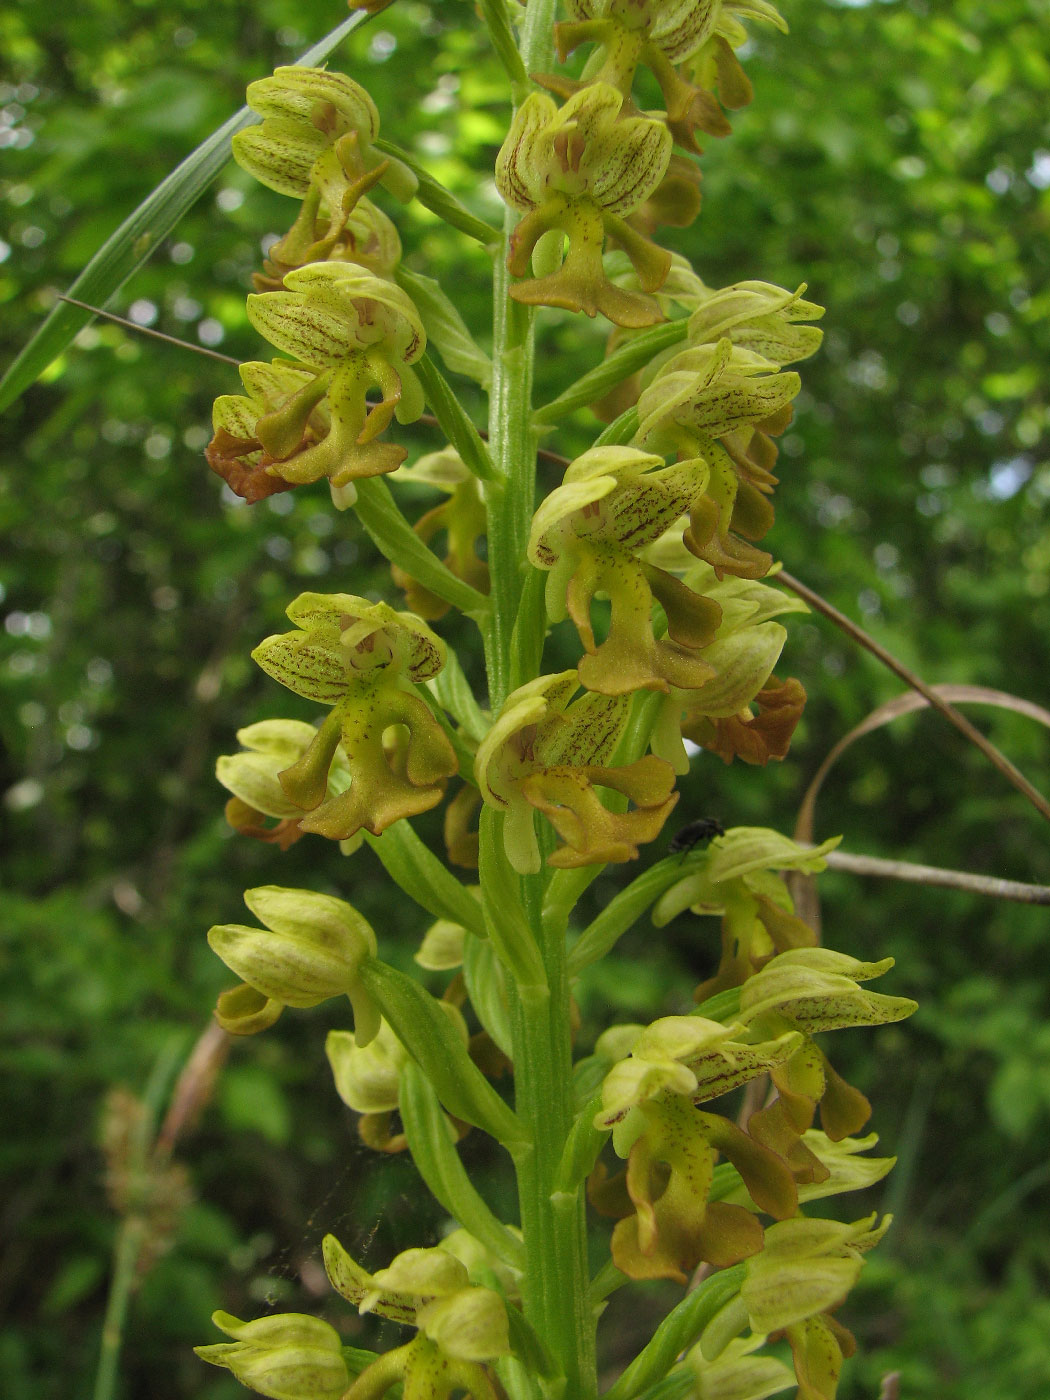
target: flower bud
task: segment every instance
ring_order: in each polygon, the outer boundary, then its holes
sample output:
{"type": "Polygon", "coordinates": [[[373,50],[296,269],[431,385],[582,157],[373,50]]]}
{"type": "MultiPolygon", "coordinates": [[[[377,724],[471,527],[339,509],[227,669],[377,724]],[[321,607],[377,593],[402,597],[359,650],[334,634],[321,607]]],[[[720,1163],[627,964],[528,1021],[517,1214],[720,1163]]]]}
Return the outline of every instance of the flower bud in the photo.
{"type": "Polygon", "coordinates": [[[322,1320],[303,1314],[282,1314],[244,1322],[224,1312],[213,1313],[213,1323],[235,1341],[195,1348],[196,1354],[208,1363],[226,1368],[245,1386],[274,1400],[338,1400],[348,1386],[350,1378],[341,1350],[340,1334],[322,1320]]]}
{"type": "Polygon", "coordinates": [[[698,1345],[688,1355],[687,1362],[695,1377],[694,1389],[690,1393],[690,1400],[763,1400],[795,1384],[795,1375],[788,1366],[772,1357],[751,1355],[766,1339],[762,1335],[733,1340],[716,1361],[706,1361],[698,1345]]]}
{"type": "Polygon", "coordinates": [[[863,1263],[861,1254],[877,1244],[889,1227],[891,1217],[885,1217],[881,1226],[873,1230],[875,1215],[851,1224],[799,1217],[775,1223],[766,1230],[763,1250],[746,1262],[747,1275],[740,1293],[756,1332],[769,1333],[805,1320],[839,1304],[858,1279],[863,1263]]]}
{"type": "Polygon", "coordinates": [[[332,897],[307,891],[268,886],[245,892],[247,907],[266,925],[266,930],[238,925],[214,926],[208,933],[209,944],[222,960],[261,996],[283,1005],[308,1008],[336,995],[347,994],[354,1007],[356,1035],[363,1046],[376,1035],[379,1028],[379,1012],[359,983],[358,970],[362,962],[376,955],[377,947],[373,930],[351,905],[332,897]]]}
{"type": "Polygon", "coordinates": [[[398,1108],[400,1072],[407,1058],[407,1053],[387,1022],[382,1020],[376,1037],[365,1046],[358,1045],[354,1035],[344,1031],[334,1030],[328,1032],[325,1048],[339,1096],[347,1106],[362,1114],[388,1113],[398,1108]]]}

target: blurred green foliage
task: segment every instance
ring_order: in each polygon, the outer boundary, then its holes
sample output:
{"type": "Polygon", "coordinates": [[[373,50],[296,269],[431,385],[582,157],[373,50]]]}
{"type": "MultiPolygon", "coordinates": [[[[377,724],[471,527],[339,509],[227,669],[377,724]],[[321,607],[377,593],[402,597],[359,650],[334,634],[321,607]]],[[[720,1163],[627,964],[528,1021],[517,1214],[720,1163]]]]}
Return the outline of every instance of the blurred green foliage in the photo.
{"type": "MultiPolygon", "coordinates": [[[[190,1046],[227,978],[201,937],[209,922],[239,917],[241,889],[267,881],[348,895],[406,960],[424,923],[386,893],[376,861],[307,839],[286,853],[229,836],[211,769],[239,726],[271,714],[311,717],[252,667],[247,654],[303,587],[379,594],[390,586],[353,525],[314,487],[248,509],[224,495],[202,464],[212,397],[236,386],[234,370],[97,321],[4,419],[0,519],[9,544],[0,565],[4,839],[2,1063],[0,1377],[9,1400],[89,1394],[116,1218],[106,1199],[97,1132],[106,1091],[121,1083],[139,1093],[173,1036],[190,1046]]],[[[827,307],[825,351],[806,367],[798,417],[784,445],[773,547],[789,567],[930,680],[982,683],[1040,701],[1045,689],[1050,547],[1046,364],[1050,358],[1050,68],[1047,0],[784,0],[791,35],[756,34],[747,59],[757,99],[704,154],[704,212],[679,243],[711,286],[754,277],[809,289],[827,307]]],[[[902,1158],[878,1199],[899,1221],[852,1296],[846,1317],[862,1344],[840,1394],[874,1400],[882,1373],[899,1368],[908,1400],[1038,1400],[1050,1392],[1050,1214],[1046,1157],[1050,1072],[1044,913],[957,894],[828,874],[822,881],[827,940],[850,953],[898,958],[894,990],[921,1000],[916,1018],[839,1048],[840,1068],[873,1098],[882,1142],[902,1158]]],[[[14,3],[1,13],[0,288],[8,358],[111,230],[199,140],[241,103],[245,83],[303,49],[342,17],[328,0],[14,3]]],[[[209,1338],[213,1306],[250,1316],[270,1301],[336,1316],[317,1266],[318,1239],[329,1228],[372,1264],[441,1230],[406,1161],[370,1155],[332,1089],[322,1053],[332,1008],[285,1017],[272,1033],[234,1048],[204,1119],[179,1145],[197,1197],[134,1298],[121,1373],[126,1397],[233,1399],[236,1383],[207,1376],[187,1348],[209,1338]]],[[[863,740],[835,770],[820,801],[818,836],[843,831],[849,849],[1050,884],[1050,850],[1038,818],[951,729],[922,713],[863,740]]],[[[487,218],[498,212],[488,173],[505,128],[503,88],[471,6],[451,0],[399,0],[333,57],[374,93],[388,134],[487,218]]],[[[259,353],[242,298],[266,235],[283,229],[291,207],[231,167],[113,306],[141,323],[245,359],[259,353]]],[[[681,814],[790,828],[804,783],[832,742],[900,687],[821,618],[794,619],[782,674],[798,674],[812,698],[789,761],[772,771],[729,769],[703,755],[684,789],[681,814]]],[[[713,959],[716,924],[682,918],[655,939],[641,926],[580,984],[584,1047],[607,1023],[672,1011],[713,959]]],[[[484,338],[487,260],[416,208],[398,217],[411,267],[443,278],[484,338]]],[[[602,353],[602,327],[546,312],[541,401],[602,353]]],[[[1046,734],[1018,715],[982,710],[976,718],[1037,784],[1046,783],[1046,734]]],[[[610,1310],[610,1366],[652,1321],[645,1288],[610,1310]]],[[[549,444],[570,456],[587,445],[595,420],[582,412],[549,444]]],[[[596,881],[580,917],[609,897],[619,876],[596,881]]],[[[492,1174],[482,1146],[466,1142],[470,1170],[492,1174]]],[[[419,451],[437,445],[430,429],[408,431],[419,451]]]]}

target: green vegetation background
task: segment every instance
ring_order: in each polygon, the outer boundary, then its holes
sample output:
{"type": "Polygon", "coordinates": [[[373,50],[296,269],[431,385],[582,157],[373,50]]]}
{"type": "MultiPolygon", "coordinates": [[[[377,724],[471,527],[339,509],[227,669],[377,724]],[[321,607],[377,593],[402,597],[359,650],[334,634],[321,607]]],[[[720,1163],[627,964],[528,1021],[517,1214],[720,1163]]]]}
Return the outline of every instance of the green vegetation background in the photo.
{"type": "MultiPolygon", "coordinates": [[[[202,461],[212,397],[235,388],[234,370],[97,322],[5,419],[0,511],[5,537],[0,671],[5,837],[2,910],[0,1388],[8,1400],[89,1395],[116,1219],[106,1199],[97,1132],[106,1091],[120,1084],[140,1094],[160,1053],[192,1044],[227,976],[202,938],[210,922],[240,918],[240,890],[255,883],[311,884],[352,898],[405,960],[424,922],[386,890],[369,852],[348,860],[312,837],[285,854],[228,834],[212,766],[240,724],[303,711],[252,667],[247,654],[300,589],[386,590],[389,581],[318,487],[247,508],[224,497],[202,461]]],[[[932,681],[976,682],[1045,701],[1050,548],[1046,368],[1050,354],[1050,134],[1047,0],[784,0],[791,35],[757,31],[748,62],[757,100],[704,155],[704,212],[679,243],[712,286],[750,277],[796,285],[827,306],[825,350],[805,370],[797,423],[785,441],[773,547],[786,564],[932,681]]],[[[892,1208],[898,1221],[843,1313],[862,1344],[840,1394],[874,1400],[882,1373],[899,1367],[907,1400],[1035,1400],[1050,1393],[1049,1060],[1045,912],[939,891],[829,874],[823,880],[827,941],[854,954],[897,957],[893,990],[920,998],[915,1019],[838,1045],[839,1066],[873,1098],[882,1142],[902,1159],[883,1192],[855,1209],[892,1208]]],[[[245,83],[302,50],[343,16],[336,0],[80,0],[72,6],[13,0],[0,12],[0,297],[9,358],[108,233],[201,138],[241,103],[245,83]]],[[[321,1047],[340,1010],[327,1005],[234,1048],[203,1119],[180,1147],[196,1196],[134,1300],[123,1356],[123,1395],[161,1400],[229,1400],[243,1391],[193,1358],[214,1306],[251,1316],[272,1304],[342,1316],[318,1281],[318,1240],[330,1228],[372,1266],[441,1230],[406,1160],[370,1155],[333,1091],[321,1047]]],[[[839,764],[818,807],[818,836],[842,832],[848,849],[1050,884],[1050,851],[1040,821],[953,731],[926,713],[868,737],[839,764]]],[[[501,84],[466,0],[399,0],[332,58],[371,89],[390,135],[483,213],[495,212],[488,174],[505,126],[501,84]]],[[[114,305],[175,335],[248,359],[260,353],[242,299],[264,235],[284,228],[293,207],[230,168],[114,305]]],[[[685,786],[680,814],[791,828],[802,788],[831,743],[900,686],[824,621],[793,618],[782,674],[798,674],[812,698],[790,759],[773,771],[730,769],[703,755],[685,786]]],[[[581,990],[584,1046],[609,1022],[672,1012],[713,960],[717,926],[686,917],[658,936],[641,927],[581,990]]],[[[410,265],[450,282],[463,314],[484,334],[485,264],[424,212],[401,220],[410,265]]],[[[601,355],[603,328],[556,312],[545,316],[542,398],[562,388],[576,357],[601,355]]],[[[1046,784],[1047,734],[1019,716],[981,710],[977,720],[1038,784],[1046,784]]],[[[610,1314],[609,1364],[633,1351],[665,1295],[653,1288],[610,1314]]],[[[587,444],[584,413],[558,439],[570,455],[587,444]]],[[[467,1141],[472,1169],[491,1171],[482,1146],[467,1141]]]]}

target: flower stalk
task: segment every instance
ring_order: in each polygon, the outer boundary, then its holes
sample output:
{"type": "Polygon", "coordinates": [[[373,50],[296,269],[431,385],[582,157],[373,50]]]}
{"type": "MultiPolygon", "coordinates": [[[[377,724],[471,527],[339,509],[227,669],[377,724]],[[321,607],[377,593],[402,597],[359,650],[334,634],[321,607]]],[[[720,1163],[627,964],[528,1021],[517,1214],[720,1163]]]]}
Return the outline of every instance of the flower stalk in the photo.
{"type": "Polygon", "coordinates": [[[736,57],[747,18],[782,24],[767,0],[573,0],[560,26],[554,0],[530,0],[522,15],[496,0],[480,8],[509,84],[512,111],[494,174],[507,208],[500,239],[385,137],[370,97],[349,78],[315,70],[281,69],[249,94],[265,123],[237,147],[243,165],[300,206],[249,297],[249,319],[284,357],[241,367],[245,394],[217,400],[209,465],[250,502],[281,490],[325,490],[387,558],[408,610],[348,593],[304,593],[286,609],[294,629],[262,640],[252,657],[283,688],[318,705],[317,726],[280,718],[249,725],[219,769],[235,829],[277,847],[326,837],[351,861],[369,844],[395,886],[431,918],[415,962],[446,985],[440,996],[386,961],[383,940],[346,900],[273,884],[245,895],[262,928],[220,923],[209,941],[242,982],[219,997],[218,1020],[235,1035],[263,1032],[285,1012],[329,1002],[345,1015],[325,1046],[338,1092],[373,1151],[410,1153],[422,1180],[457,1227],[437,1249],[410,1249],[371,1274],[330,1235],[323,1250],[332,1287],[358,1310],[400,1323],[408,1339],[353,1370],[330,1325],[304,1316],[215,1320],[231,1340],[199,1349],[202,1357],[277,1400],[381,1400],[399,1386],[406,1400],[597,1400],[599,1304],[618,1285],[715,1272],[679,1303],[608,1393],[613,1396],[775,1393],[788,1368],[756,1353],[771,1330],[786,1331],[803,1394],[832,1400],[850,1335],[832,1317],[885,1226],[809,1221],[804,1202],[878,1180],[890,1159],[864,1157],[869,1102],[837,1074],[813,1034],[902,1020],[915,1003],[860,986],[889,969],[817,948],[780,875],[819,872],[832,845],[806,848],[764,828],[709,829],[703,843],[651,865],[574,938],[578,899],[603,868],[635,860],[666,828],[695,748],[760,766],[784,758],[805,697],[799,682],[773,674],[789,634],[778,618],[801,607],[767,583],[777,448],[801,380],[788,366],[817,351],[821,308],[796,292],[748,281],[718,291],[654,238],[660,224],[688,224],[698,211],[697,130],[721,135],[750,90],[736,57]],[[688,1014],[605,1028],[589,1053],[577,1053],[573,985],[639,920],[659,925],[686,914],[720,919],[721,946],[688,1014]],[[492,354],[477,346],[453,301],[435,280],[404,269],[389,197],[420,202],[493,252],[492,354]],[[549,307],[611,321],[608,353],[537,411],[532,401],[537,345],[549,307]],[[544,500],[536,499],[539,434],[588,404],[606,422],[544,500]],[[457,1145],[468,1131],[487,1133],[515,1171],[518,1220],[503,1220],[470,1179],[457,1145]],[[485,690],[476,695],[441,630],[453,610],[474,621],[485,653],[485,690]],[[448,445],[409,464],[395,425],[420,422],[426,408],[448,445]],[[470,377],[490,395],[487,435],[472,420],[444,370],[470,377]],[[768,1074],[776,1096],[742,1124],[723,1100],[768,1074]],[[668,111],[641,111],[632,84],[640,65],[657,77],[668,111]],[[561,671],[545,670],[545,638],[561,623],[577,658],[561,671]],[[427,847],[411,820],[442,806],[446,852],[427,847]],[[607,1259],[591,1277],[591,1213],[611,1219],[607,1259]],[[412,524],[399,499],[403,483],[442,497],[412,524]],[[580,80],[553,73],[554,54],[594,46],[580,80]]]}

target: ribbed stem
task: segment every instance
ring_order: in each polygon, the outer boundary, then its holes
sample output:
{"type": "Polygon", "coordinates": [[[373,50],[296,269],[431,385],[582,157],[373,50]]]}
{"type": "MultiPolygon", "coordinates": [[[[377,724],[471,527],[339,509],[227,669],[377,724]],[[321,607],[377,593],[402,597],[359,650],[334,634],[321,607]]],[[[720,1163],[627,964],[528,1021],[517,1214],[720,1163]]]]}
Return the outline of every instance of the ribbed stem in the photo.
{"type": "Polygon", "coordinates": [[[566,1372],[566,1395],[578,1400],[589,1400],[597,1394],[594,1318],[588,1297],[589,1281],[584,1193],[581,1187],[571,1193],[554,1191],[555,1178],[573,1118],[572,1066],[569,992],[564,939],[560,929],[544,940],[538,905],[542,876],[523,879],[526,904],[542,950],[548,978],[548,989],[523,989],[512,997],[512,1030],[514,1050],[516,1112],[533,1133],[534,1151],[518,1163],[519,1202],[527,1263],[522,1285],[525,1314],[566,1372]]]}
{"type": "MultiPolygon", "coordinates": [[[[521,879],[521,900],[543,958],[547,985],[510,988],[516,1111],[534,1143],[531,1151],[515,1154],[526,1264],[522,1286],[524,1313],[566,1374],[565,1396],[577,1400],[593,1400],[597,1393],[593,1314],[588,1299],[587,1237],[582,1188],[570,1193],[554,1193],[554,1181],[573,1117],[570,1003],[563,927],[544,935],[541,914],[544,874],[521,879]]],[[[486,486],[492,613],[486,639],[490,702],[495,712],[511,688],[534,678],[535,670],[522,664],[525,657],[538,663],[542,639],[512,637],[527,574],[526,548],[535,502],[536,434],[532,417],[534,311],[510,298],[511,277],[505,265],[518,212],[507,208],[503,244],[495,263],[493,371],[490,402],[489,449],[500,479],[486,486]]],[[[529,0],[519,48],[526,73],[550,70],[555,0],[529,0]]],[[[541,609],[535,623],[544,625],[541,609]]]]}

